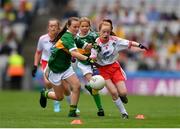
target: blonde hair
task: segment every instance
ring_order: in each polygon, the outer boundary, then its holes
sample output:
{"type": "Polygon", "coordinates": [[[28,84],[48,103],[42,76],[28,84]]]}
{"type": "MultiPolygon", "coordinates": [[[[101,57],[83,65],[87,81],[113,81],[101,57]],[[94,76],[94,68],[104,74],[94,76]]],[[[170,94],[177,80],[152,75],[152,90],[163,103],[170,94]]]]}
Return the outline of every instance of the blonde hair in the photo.
{"type": "Polygon", "coordinates": [[[90,25],[88,26],[91,26],[91,22],[89,18],[85,17],[81,17],[80,20],[80,25],[82,22],[86,22],[90,25]]]}

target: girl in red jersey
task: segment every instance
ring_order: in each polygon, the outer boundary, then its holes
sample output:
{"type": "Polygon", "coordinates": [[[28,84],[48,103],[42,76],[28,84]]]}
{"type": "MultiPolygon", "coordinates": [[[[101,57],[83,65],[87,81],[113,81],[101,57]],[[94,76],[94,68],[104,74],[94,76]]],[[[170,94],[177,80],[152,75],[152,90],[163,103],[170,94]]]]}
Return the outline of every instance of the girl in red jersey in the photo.
{"type": "Polygon", "coordinates": [[[123,49],[128,49],[132,47],[137,47],[141,49],[148,49],[141,44],[136,42],[123,39],[119,38],[115,36],[111,36],[112,28],[112,27],[109,23],[103,22],[101,24],[100,22],[99,31],[100,37],[96,39],[96,42],[99,47],[100,47],[100,51],[98,52],[94,49],[92,47],[91,51],[91,55],[90,58],[94,58],[96,60],[96,64],[98,68],[100,75],[103,76],[106,82],[106,87],[110,93],[115,104],[118,108],[122,115],[123,120],[124,119],[128,119],[128,114],[119,96],[126,98],[127,92],[126,86],[125,85],[126,75],[125,73],[117,61],[118,56],[120,51],[125,50],[123,49]]]}

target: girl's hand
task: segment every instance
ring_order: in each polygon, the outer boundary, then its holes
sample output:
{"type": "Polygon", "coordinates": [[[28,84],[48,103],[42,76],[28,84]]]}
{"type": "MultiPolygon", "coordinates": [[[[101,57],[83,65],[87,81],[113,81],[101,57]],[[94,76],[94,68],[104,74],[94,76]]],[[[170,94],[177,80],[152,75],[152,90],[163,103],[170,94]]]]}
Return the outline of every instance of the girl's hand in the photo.
{"type": "Polygon", "coordinates": [[[94,64],[96,60],[92,58],[88,57],[87,60],[90,64],[94,64]]]}
{"type": "Polygon", "coordinates": [[[92,43],[88,43],[86,47],[84,48],[90,50],[92,47],[92,43]]]}
{"type": "Polygon", "coordinates": [[[148,48],[141,44],[139,44],[138,47],[142,49],[145,49],[147,52],[148,48]]]}

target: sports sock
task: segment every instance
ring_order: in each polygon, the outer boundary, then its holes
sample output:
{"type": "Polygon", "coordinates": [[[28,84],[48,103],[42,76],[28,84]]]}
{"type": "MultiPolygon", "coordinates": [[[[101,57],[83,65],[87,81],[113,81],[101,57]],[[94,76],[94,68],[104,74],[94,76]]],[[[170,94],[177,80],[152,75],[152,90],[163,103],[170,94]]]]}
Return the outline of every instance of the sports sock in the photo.
{"type": "Polygon", "coordinates": [[[54,100],[54,112],[60,112],[61,108],[60,107],[60,101],[58,101],[54,100]]]}
{"type": "Polygon", "coordinates": [[[98,109],[102,109],[102,106],[100,96],[97,90],[93,90],[92,88],[92,95],[95,102],[96,106],[98,109]]]}
{"type": "Polygon", "coordinates": [[[90,95],[92,95],[95,102],[97,108],[99,109],[103,109],[102,106],[100,96],[98,92],[98,90],[95,90],[91,88],[89,84],[86,85],[87,89],[89,89],[89,92],[90,90],[92,94],[90,95]]]}
{"type": "Polygon", "coordinates": [[[70,105],[70,113],[75,113],[77,108],[77,105],[70,105]]]}
{"type": "Polygon", "coordinates": [[[44,93],[44,95],[47,99],[48,97],[48,95],[49,91],[47,89],[44,93]]]}
{"type": "Polygon", "coordinates": [[[114,101],[115,105],[118,107],[119,111],[123,114],[128,114],[126,111],[126,110],[120,98],[118,96],[118,99],[114,101]]]}

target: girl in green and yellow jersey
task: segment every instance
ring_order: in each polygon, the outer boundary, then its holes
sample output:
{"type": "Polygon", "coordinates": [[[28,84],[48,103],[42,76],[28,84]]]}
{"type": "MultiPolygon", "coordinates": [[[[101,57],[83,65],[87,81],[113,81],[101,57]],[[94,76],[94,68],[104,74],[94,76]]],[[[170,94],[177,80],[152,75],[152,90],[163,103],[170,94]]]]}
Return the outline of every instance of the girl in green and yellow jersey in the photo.
{"type": "Polygon", "coordinates": [[[62,80],[65,80],[71,87],[71,98],[70,111],[68,115],[70,117],[77,117],[76,111],[80,93],[80,82],[75,73],[71,65],[71,58],[72,56],[80,60],[89,60],[89,58],[88,57],[81,54],[77,51],[77,49],[74,38],[78,32],[80,24],[79,19],[75,17],[70,17],[72,18],[69,18],[65,26],[60,33],[59,32],[58,39],[59,39],[54,46],[51,51],[51,55],[48,62],[48,67],[46,71],[48,71],[46,75],[48,79],[51,83],[54,90],[55,91],[48,92],[50,91],[42,91],[41,93],[40,104],[45,107],[47,102],[47,98],[60,101],[63,99],[64,95],[64,89],[62,85],[62,80]]]}
{"type": "MultiPolygon", "coordinates": [[[[82,17],[80,20],[80,28],[79,32],[76,37],[76,44],[80,53],[84,55],[89,57],[90,55],[90,50],[94,45],[95,41],[98,36],[99,35],[95,32],[90,30],[91,25],[90,24],[90,20],[86,17],[82,17]]],[[[87,81],[88,82],[89,82],[93,74],[93,70],[91,65],[88,61],[82,60],[78,60],[77,66],[81,71],[83,75],[87,81]]],[[[104,116],[104,111],[102,107],[101,102],[100,96],[97,90],[92,89],[87,83],[85,86],[86,89],[90,92],[93,97],[95,102],[98,109],[97,115],[100,116],[104,116]]]]}

